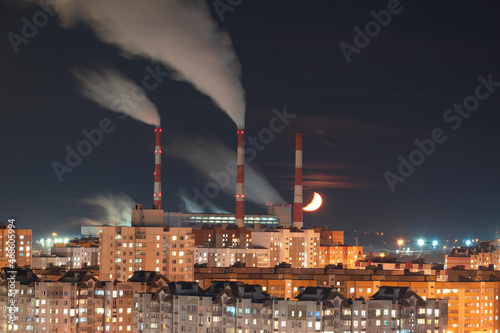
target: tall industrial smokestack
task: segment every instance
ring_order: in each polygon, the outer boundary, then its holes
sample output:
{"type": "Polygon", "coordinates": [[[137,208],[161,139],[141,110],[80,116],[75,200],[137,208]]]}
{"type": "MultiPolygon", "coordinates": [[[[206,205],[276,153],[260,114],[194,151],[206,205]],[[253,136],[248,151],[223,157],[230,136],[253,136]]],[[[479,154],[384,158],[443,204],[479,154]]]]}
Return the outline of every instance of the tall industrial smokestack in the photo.
{"type": "Polygon", "coordinates": [[[154,184],[154,198],[153,209],[161,209],[161,200],[162,196],[161,191],[161,132],[162,132],[161,128],[156,128],[155,131],[156,135],[155,156],[155,161],[154,184]]]}
{"type": "Polygon", "coordinates": [[[244,190],[244,169],[245,165],[244,156],[245,151],[244,148],[244,130],[238,130],[237,135],[238,135],[237,158],[237,173],[236,196],[236,207],[235,222],[236,226],[240,227],[244,227],[244,197],[245,199],[244,190]]]}
{"type": "Polygon", "coordinates": [[[294,200],[293,226],[297,228],[303,228],[303,199],[302,176],[302,147],[303,133],[296,133],[296,143],[295,166],[295,177],[294,200]]]}

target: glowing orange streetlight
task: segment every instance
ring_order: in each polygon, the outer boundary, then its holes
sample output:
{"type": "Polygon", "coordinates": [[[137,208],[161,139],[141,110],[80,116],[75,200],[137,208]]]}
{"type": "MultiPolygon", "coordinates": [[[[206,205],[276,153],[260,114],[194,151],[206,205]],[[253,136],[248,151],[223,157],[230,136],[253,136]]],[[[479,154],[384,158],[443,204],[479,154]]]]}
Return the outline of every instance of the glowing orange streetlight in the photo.
{"type": "Polygon", "coordinates": [[[399,252],[401,252],[401,247],[404,243],[404,240],[403,239],[399,239],[397,242],[399,246],[399,252]]]}

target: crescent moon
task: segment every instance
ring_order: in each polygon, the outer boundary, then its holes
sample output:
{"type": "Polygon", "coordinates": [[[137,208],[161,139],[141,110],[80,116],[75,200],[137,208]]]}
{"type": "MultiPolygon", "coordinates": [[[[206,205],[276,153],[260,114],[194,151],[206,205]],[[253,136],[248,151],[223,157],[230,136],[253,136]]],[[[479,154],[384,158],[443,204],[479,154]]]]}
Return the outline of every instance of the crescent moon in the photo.
{"type": "Polygon", "coordinates": [[[318,193],[314,192],[314,196],[312,202],[302,209],[305,211],[309,212],[314,211],[320,208],[322,204],[323,201],[321,196],[318,193]]]}

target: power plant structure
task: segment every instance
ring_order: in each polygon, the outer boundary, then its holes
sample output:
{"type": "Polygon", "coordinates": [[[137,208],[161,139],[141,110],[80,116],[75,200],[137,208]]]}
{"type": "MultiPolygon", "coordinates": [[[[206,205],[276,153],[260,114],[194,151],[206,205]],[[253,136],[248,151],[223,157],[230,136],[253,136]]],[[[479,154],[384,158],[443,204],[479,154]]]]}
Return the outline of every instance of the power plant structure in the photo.
{"type": "Polygon", "coordinates": [[[303,198],[302,175],[302,162],[303,158],[302,153],[302,143],[303,137],[302,133],[297,133],[296,136],[295,166],[295,175],[294,198],[293,226],[293,227],[298,228],[303,228],[303,198]]]}
{"type": "Polygon", "coordinates": [[[155,154],[155,165],[154,180],[154,184],[153,209],[161,209],[161,201],[162,197],[161,186],[161,152],[162,154],[161,147],[161,133],[162,131],[160,127],[155,129],[156,138],[156,142],[154,154],[155,154]]]}
{"type": "Polygon", "coordinates": [[[244,202],[244,179],[245,157],[244,138],[245,138],[243,129],[237,132],[238,139],[237,152],[237,173],[236,196],[236,203],[235,218],[235,222],[238,227],[244,227],[244,215],[245,211],[244,202]]]}
{"type": "Polygon", "coordinates": [[[288,228],[292,227],[292,205],[288,204],[276,205],[271,204],[267,204],[267,210],[269,215],[273,215],[278,216],[279,220],[279,226],[283,227],[288,228]]]}
{"type": "Polygon", "coordinates": [[[178,212],[167,212],[162,209],[161,157],[162,153],[161,136],[162,129],[158,127],[155,131],[155,164],[153,205],[152,209],[144,208],[142,204],[136,204],[131,215],[132,226],[179,227],[201,227],[209,225],[224,226],[235,226],[241,228],[247,227],[257,231],[263,228],[290,228],[303,229],[302,178],[302,133],[296,133],[295,156],[295,179],[293,213],[291,205],[287,204],[279,205],[267,204],[267,214],[245,214],[245,193],[244,189],[245,157],[245,132],[241,129],[237,131],[237,164],[235,206],[235,214],[200,213],[178,212]]]}

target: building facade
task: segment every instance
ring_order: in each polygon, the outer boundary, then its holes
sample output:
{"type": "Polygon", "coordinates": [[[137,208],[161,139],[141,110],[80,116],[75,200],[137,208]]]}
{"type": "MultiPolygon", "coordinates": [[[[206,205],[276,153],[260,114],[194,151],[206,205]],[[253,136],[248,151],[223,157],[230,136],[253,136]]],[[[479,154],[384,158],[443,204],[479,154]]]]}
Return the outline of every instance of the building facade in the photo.
{"type": "Polygon", "coordinates": [[[347,245],[330,245],[328,246],[320,246],[319,251],[319,267],[323,268],[329,265],[336,265],[340,264],[347,268],[355,268],[358,261],[363,259],[363,247],[359,246],[347,245]]]}
{"type": "Polygon", "coordinates": [[[9,274],[5,271],[0,274],[1,291],[0,295],[0,307],[3,312],[0,319],[0,331],[72,333],[85,332],[133,332],[134,293],[146,293],[153,292],[161,288],[166,281],[165,277],[154,272],[135,272],[132,278],[125,282],[101,282],[89,272],[83,271],[69,271],[57,281],[40,281],[31,271],[17,270],[16,285],[18,292],[14,297],[7,296],[6,283],[9,274]],[[15,325],[9,324],[6,308],[12,298],[18,306],[14,312],[16,316],[15,325]]]}
{"type": "Polygon", "coordinates": [[[269,267],[273,267],[281,263],[287,263],[294,267],[300,267],[309,268],[318,267],[319,260],[320,240],[320,235],[312,229],[297,229],[280,228],[276,229],[269,229],[265,231],[252,231],[252,245],[269,249],[269,267]]]}
{"type": "Polygon", "coordinates": [[[199,265],[205,265],[208,267],[229,267],[238,264],[244,265],[246,267],[269,267],[269,250],[264,248],[256,248],[252,246],[247,248],[232,247],[226,248],[197,247],[195,250],[195,263],[199,265]]]}
{"type": "Polygon", "coordinates": [[[178,281],[193,281],[193,276],[195,241],[191,228],[147,227],[99,227],[98,232],[100,239],[100,263],[99,280],[104,281],[125,281],[131,277],[134,271],[144,270],[158,272],[166,276],[169,280],[178,281]]]}
{"type": "Polygon", "coordinates": [[[477,269],[482,266],[485,267],[491,267],[496,270],[500,270],[500,249],[497,244],[497,242],[491,241],[482,241],[478,246],[457,248],[453,249],[451,253],[445,256],[445,269],[450,269],[456,267],[461,267],[465,269],[477,269]]]}
{"type": "Polygon", "coordinates": [[[195,278],[204,289],[214,280],[225,280],[238,281],[249,284],[260,284],[266,292],[277,298],[292,299],[298,296],[301,287],[308,286],[335,287],[341,295],[349,299],[356,299],[361,298],[368,299],[383,286],[392,287],[409,287],[424,300],[435,299],[444,299],[448,301],[449,320],[448,325],[448,332],[461,333],[484,331],[495,333],[500,332],[500,272],[491,269],[487,270],[462,270],[434,271],[434,275],[427,275],[422,272],[413,272],[402,270],[383,270],[374,268],[360,269],[349,269],[332,266],[321,269],[297,269],[283,266],[272,268],[195,268],[195,278]]]}
{"type": "Polygon", "coordinates": [[[4,223],[0,223],[0,268],[10,266],[11,262],[10,263],[12,249],[9,253],[10,244],[14,244],[14,248],[15,266],[22,267],[31,268],[32,262],[32,229],[24,229],[8,228],[4,223]]]}
{"type": "Polygon", "coordinates": [[[164,276],[155,272],[139,271],[126,281],[102,282],[87,271],[69,271],[57,281],[41,281],[29,271],[19,270],[15,279],[20,292],[14,296],[17,305],[15,325],[10,326],[6,319],[10,297],[4,297],[8,284],[6,272],[0,274],[1,297],[0,302],[0,327],[2,331],[71,333],[86,332],[142,332],[146,333],[167,332],[233,332],[242,333],[265,332],[301,333],[306,332],[379,332],[386,331],[415,332],[445,332],[448,318],[447,302],[442,300],[424,299],[407,287],[392,287],[380,286],[379,291],[367,299],[348,299],[333,287],[301,287],[296,298],[287,300],[274,298],[259,285],[227,281],[213,281],[205,290],[195,282],[168,282],[164,276]]]}
{"type": "Polygon", "coordinates": [[[204,226],[199,229],[193,229],[193,233],[195,236],[195,245],[214,248],[222,248],[237,247],[246,248],[250,246],[251,242],[251,238],[252,230],[245,228],[241,228],[234,226],[229,226],[224,228],[219,226],[204,226]]]}

